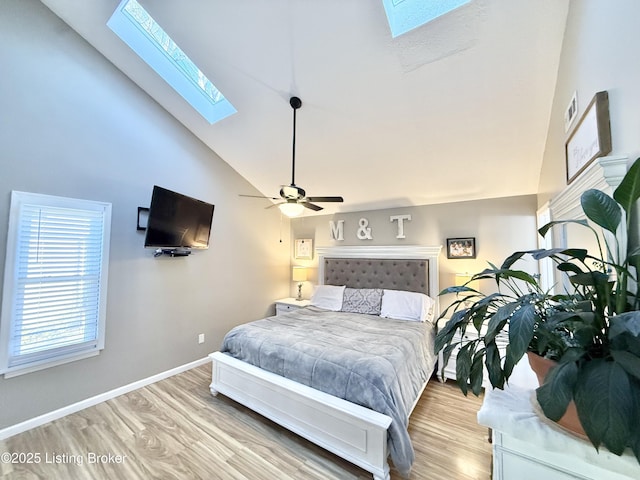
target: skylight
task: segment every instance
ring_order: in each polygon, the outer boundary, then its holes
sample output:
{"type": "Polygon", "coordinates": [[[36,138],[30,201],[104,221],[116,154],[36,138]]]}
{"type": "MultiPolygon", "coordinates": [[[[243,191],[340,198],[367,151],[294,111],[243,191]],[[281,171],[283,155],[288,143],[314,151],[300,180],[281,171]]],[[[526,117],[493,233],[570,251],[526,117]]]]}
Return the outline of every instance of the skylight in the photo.
{"type": "Polygon", "coordinates": [[[383,4],[385,9],[392,34],[394,38],[403,34],[415,28],[425,24],[469,2],[471,0],[383,0],[383,4]]]}
{"type": "Polygon", "coordinates": [[[236,110],[223,95],[194,63],[189,58],[160,26],[136,0],[122,0],[107,24],[114,32],[208,121],[212,124],[236,112],[236,110]]]}

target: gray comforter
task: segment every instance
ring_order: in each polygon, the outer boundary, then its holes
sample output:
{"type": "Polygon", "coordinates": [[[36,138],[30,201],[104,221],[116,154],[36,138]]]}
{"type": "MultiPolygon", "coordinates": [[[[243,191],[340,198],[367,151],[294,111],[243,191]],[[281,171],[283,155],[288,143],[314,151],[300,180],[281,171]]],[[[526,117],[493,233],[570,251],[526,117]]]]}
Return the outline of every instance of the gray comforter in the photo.
{"type": "Polygon", "coordinates": [[[433,329],[431,324],[387,319],[376,316],[341,312],[332,312],[313,307],[307,307],[286,314],[267,318],[235,327],[225,337],[221,351],[243,361],[332,395],[372,409],[393,418],[388,431],[388,445],[391,458],[398,471],[406,475],[410,470],[414,454],[407,428],[409,413],[422,387],[431,375],[436,360],[433,351],[433,329]]]}

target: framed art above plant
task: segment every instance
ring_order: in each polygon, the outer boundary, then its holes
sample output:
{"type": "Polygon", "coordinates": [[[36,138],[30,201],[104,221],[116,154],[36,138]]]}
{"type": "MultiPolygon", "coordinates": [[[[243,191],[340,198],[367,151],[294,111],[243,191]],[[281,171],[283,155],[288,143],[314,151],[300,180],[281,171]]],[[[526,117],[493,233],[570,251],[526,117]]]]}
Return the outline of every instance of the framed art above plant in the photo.
{"type": "Polygon", "coordinates": [[[569,137],[565,145],[566,159],[567,184],[572,182],[594,159],[609,154],[612,149],[608,95],[606,91],[597,92],[569,137]]]}
{"type": "Polygon", "coordinates": [[[476,246],[474,237],[466,237],[462,238],[447,238],[447,259],[471,259],[476,258],[476,246]]]}

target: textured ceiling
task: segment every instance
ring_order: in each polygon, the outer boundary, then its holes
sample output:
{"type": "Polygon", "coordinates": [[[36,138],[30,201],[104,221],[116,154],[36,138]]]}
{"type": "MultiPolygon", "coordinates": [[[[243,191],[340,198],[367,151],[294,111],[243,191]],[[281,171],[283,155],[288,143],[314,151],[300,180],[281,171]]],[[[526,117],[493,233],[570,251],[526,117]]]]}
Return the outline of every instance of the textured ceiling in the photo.
{"type": "MultiPolygon", "coordinates": [[[[402,36],[392,39],[381,0],[180,0],[138,0],[234,105],[238,113],[210,126],[106,27],[118,0],[41,0],[45,4],[266,196],[276,196],[281,185],[290,183],[292,112],[288,100],[294,94],[304,102],[297,116],[296,183],[313,196],[343,195],[345,204],[327,205],[323,213],[428,204],[536,193],[549,119],[569,0],[477,0],[402,36]]],[[[239,201],[263,201],[243,197],[239,201]]]]}

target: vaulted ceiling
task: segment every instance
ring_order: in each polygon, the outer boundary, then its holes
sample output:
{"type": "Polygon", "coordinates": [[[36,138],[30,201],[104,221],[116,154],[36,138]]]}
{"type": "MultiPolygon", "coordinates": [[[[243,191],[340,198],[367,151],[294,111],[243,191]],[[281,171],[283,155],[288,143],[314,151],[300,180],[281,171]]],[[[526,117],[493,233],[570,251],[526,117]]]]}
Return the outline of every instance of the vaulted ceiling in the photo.
{"type": "MultiPolygon", "coordinates": [[[[343,195],[345,204],[326,204],[323,213],[408,206],[536,193],[550,114],[569,0],[472,0],[466,5],[404,35],[392,39],[381,0],[138,0],[141,4],[235,106],[237,113],[211,126],[143,62],[106,25],[119,0],[41,0],[45,4],[260,191],[270,197],[291,180],[292,94],[301,97],[303,104],[297,115],[296,183],[313,196],[343,195]]],[[[240,198],[246,202],[264,200],[240,198]]]]}

